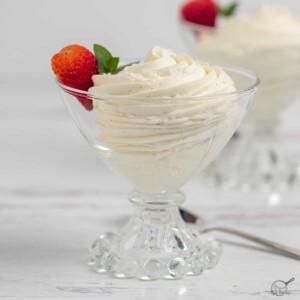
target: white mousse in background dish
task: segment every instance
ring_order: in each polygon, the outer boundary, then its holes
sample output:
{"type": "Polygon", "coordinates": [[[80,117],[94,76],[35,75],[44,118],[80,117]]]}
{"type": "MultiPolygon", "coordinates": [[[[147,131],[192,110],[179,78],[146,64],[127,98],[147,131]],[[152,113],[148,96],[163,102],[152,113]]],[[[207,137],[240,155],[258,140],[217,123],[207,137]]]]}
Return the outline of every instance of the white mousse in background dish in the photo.
{"type": "Polygon", "coordinates": [[[186,55],[176,55],[172,51],[158,47],[153,47],[144,61],[127,67],[122,71],[116,74],[101,74],[93,76],[94,86],[88,90],[94,97],[93,105],[101,141],[110,149],[109,154],[104,157],[108,165],[139,190],[146,193],[174,192],[186,182],[196,171],[205,167],[217,154],[230,138],[238,122],[239,106],[236,101],[236,89],[233,81],[228,74],[219,67],[205,63],[199,62],[186,55]]]}
{"type": "Polygon", "coordinates": [[[197,42],[196,49],[198,57],[203,60],[211,61],[221,64],[229,64],[238,65],[252,70],[257,73],[261,80],[261,85],[248,117],[260,121],[272,122],[276,120],[278,113],[297,97],[300,91],[300,18],[292,13],[287,8],[272,4],[266,4],[261,5],[254,13],[249,15],[229,18],[218,24],[216,28],[200,31],[197,35],[197,42]]]}

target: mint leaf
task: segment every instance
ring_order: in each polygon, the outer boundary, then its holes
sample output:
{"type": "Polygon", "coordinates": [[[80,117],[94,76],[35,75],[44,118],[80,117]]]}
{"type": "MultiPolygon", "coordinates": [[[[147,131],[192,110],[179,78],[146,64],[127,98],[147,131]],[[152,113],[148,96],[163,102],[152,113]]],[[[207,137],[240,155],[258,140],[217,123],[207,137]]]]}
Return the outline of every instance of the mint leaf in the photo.
{"type": "Polygon", "coordinates": [[[116,71],[119,63],[119,57],[113,57],[108,61],[107,65],[109,73],[114,74],[115,74],[116,71]]]}
{"type": "Polygon", "coordinates": [[[96,44],[93,45],[94,52],[97,62],[98,66],[98,70],[100,74],[103,73],[108,73],[109,71],[108,63],[113,57],[111,53],[104,47],[100,45],[96,44]]]}
{"type": "Polygon", "coordinates": [[[134,64],[138,64],[139,62],[140,61],[136,61],[122,66],[121,66],[118,68],[117,69],[115,73],[117,74],[118,73],[125,69],[127,66],[130,66],[134,64]]]}
{"type": "Polygon", "coordinates": [[[111,53],[104,47],[100,45],[94,43],[93,47],[98,67],[98,70],[100,74],[110,73],[112,74],[116,74],[123,70],[124,68],[133,64],[139,63],[138,61],[124,65],[118,68],[119,61],[119,57],[113,57],[111,53]]]}
{"type": "Polygon", "coordinates": [[[238,9],[238,2],[234,2],[226,6],[222,7],[219,4],[219,11],[221,15],[225,17],[229,17],[233,15],[234,15],[234,12],[235,14],[237,7],[238,9]]]}

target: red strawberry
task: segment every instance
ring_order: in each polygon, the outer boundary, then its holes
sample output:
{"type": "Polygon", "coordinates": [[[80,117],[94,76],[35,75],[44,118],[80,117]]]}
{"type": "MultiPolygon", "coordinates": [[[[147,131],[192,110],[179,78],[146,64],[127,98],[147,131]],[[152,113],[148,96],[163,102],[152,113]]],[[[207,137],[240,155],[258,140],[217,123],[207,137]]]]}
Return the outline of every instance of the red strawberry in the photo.
{"type": "MultiPolygon", "coordinates": [[[[51,60],[51,64],[53,71],[61,83],[62,83],[70,87],[86,91],[93,85],[92,79],[91,79],[93,75],[98,74],[98,67],[95,56],[89,50],[82,46],[78,45],[70,45],[65,47],[58,53],[53,56],[51,60]]],[[[91,100],[83,96],[77,96],[78,101],[89,111],[93,109],[93,104],[91,100]]]]}
{"type": "Polygon", "coordinates": [[[219,11],[218,7],[214,1],[212,0],[191,0],[184,4],[181,9],[181,15],[184,20],[202,25],[214,27],[215,25],[217,16],[219,11]]]}

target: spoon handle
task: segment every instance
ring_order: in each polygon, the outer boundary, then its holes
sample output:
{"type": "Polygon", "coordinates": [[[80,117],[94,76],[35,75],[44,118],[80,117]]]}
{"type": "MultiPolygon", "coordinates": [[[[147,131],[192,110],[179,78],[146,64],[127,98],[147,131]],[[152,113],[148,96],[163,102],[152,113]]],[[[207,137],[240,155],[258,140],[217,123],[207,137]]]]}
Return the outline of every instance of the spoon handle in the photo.
{"type": "Polygon", "coordinates": [[[287,285],[295,280],[295,278],[292,278],[288,281],[284,283],[287,285]]]}
{"type": "Polygon", "coordinates": [[[200,232],[204,233],[212,231],[218,231],[223,232],[237,236],[255,242],[255,243],[263,245],[276,250],[288,256],[298,259],[300,259],[300,250],[289,247],[263,238],[247,233],[232,228],[224,227],[213,227],[209,228],[206,228],[200,232]]]}

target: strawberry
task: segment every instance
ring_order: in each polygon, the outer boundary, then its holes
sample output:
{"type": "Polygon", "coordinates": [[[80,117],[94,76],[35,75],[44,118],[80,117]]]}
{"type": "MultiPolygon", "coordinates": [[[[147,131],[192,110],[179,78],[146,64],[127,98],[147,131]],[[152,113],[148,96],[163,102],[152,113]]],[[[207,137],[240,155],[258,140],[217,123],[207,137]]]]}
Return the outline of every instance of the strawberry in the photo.
{"type": "Polygon", "coordinates": [[[219,11],[218,7],[213,0],[191,0],[184,4],[181,9],[181,13],[182,19],[191,22],[196,23],[202,25],[214,27],[215,25],[217,16],[219,11]]]}
{"type": "MultiPolygon", "coordinates": [[[[51,60],[51,64],[53,71],[57,77],[60,82],[70,87],[86,91],[93,85],[92,78],[93,75],[98,74],[98,66],[94,54],[84,47],[79,45],[70,45],[65,47],[58,53],[53,56],[51,60]]],[[[84,96],[76,96],[79,102],[89,111],[93,109],[93,104],[91,100],[84,96]]]]}

